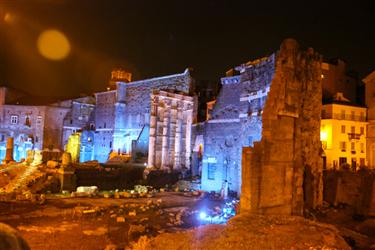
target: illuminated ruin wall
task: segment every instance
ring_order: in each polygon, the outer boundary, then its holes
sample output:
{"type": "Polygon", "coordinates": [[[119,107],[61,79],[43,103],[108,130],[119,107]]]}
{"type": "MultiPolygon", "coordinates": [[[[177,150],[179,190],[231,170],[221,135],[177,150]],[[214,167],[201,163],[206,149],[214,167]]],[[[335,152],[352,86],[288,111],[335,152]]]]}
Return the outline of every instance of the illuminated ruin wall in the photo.
{"type": "Polygon", "coordinates": [[[261,136],[262,118],[262,112],[269,88],[274,73],[275,55],[271,56],[241,65],[235,68],[238,75],[225,77],[221,79],[222,87],[215,103],[213,110],[210,111],[210,119],[203,124],[195,127],[194,135],[193,168],[196,171],[201,168],[202,189],[209,191],[213,191],[220,192],[222,188],[234,192],[239,195],[241,191],[241,157],[242,147],[248,146],[252,146],[254,141],[260,140],[261,136]],[[202,153],[202,157],[198,156],[202,153]],[[197,152],[200,150],[204,152],[197,152]]]}
{"type": "MultiPolygon", "coordinates": [[[[182,73],[132,82],[111,81],[116,88],[105,92],[96,93],[94,97],[85,97],[53,103],[45,106],[11,105],[7,104],[8,97],[6,88],[0,88],[0,157],[5,158],[6,141],[9,136],[14,137],[15,146],[14,157],[17,161],[26,157],[26,151],[30,149],[56,149],[63,150],[68,143],[69,137],[78,131],[82,131],[80,155],[81,161],[96,159],[102,162],[107,161],[111,152],[125,153],[129,154],[134,151],[141,155],[147,156],[148,152],[151,95],[154,90],[161,90],[176,93],[190,94],[193,86],[193,79],[188,68],[182,73]],[[94,130],[95,134],[86,135],[94,130]]],[[[194,106],[194,116],[196,116],[196,106],[194,106]]]]}
{"type": "Polygon", "coordinates": [[[116,82],[116,90],[98,93],[96,93],[96,116],[95,123],[97,132],[95,136],[95,158],[102,162],[107,160],[111,151],[130,154],[133,149],[144,155],[148,155],[148,136],[141,133],[149,133],[151,100],[151,95],[154,90],[161,90],[171,92],[179,92],[189,94],[192,88],[193,80],[188,69],[180,74],[172,75],[127,83],[123,82],[116,82]]]}
{"type": "Polygon", "coordinates": [[[70,135],[78,131],[85,130],[95,130],[95,98],[91,96],[84,97],[70,100],[68,100],[58,104],[69,108],[69,111],[65,117],[63,123],[63,145],[67,144],[70,135]]]}
{"type": "Polygon", "coordinates": [[[0,159],[5,158],[6,144],[7,137],[14,137],[14,159],[17,161],[27,157],[27,150],[33,149],[37,149],[41,150],[45,148],[62,150],[63,146],[62,140],[63,120],[68,110],[68,109],[59,107],[43,106],[15,105],[3,104],[5,105],[1,105],[0,136],[0,159]]]}
{"type": "Polygon", "coordinates": [[[68,140],[68,142],[66,146],[66,150],[65,151],[71,155],[71,161],[74,163],[76,163],[80,161],[80,156],[81,138],[81,134],[82,133],[78,132],[71,135],[70,136],[68,140]]]}
{"type": "Polygon", "coordinates": [[[305,52],[300,50],[297,42],[291,39],[287,39],[283,43],[277,55],[275,72],[262,116],[262,140],[254,143],[254,147],[244,148],[243,154],[242,173],[241,211],[248,210],[254,213],[268,213],[301,215],[305,208],[314,208],[322,203],[322,172],[321,145],[319,135],[322,92],[321,81],[321,57],[310,48],[305,52]]]}
{"type": "Polygon", "coordinates": [[[150,132],[148,158],[148,167],[151,168],[160,169],[169,171],[174,170],[190,169],[191,149],[191,138],[192,124],[194,120],[194,97],[162,91],[154,91],[151,97],[151,107],[150,132]]]}

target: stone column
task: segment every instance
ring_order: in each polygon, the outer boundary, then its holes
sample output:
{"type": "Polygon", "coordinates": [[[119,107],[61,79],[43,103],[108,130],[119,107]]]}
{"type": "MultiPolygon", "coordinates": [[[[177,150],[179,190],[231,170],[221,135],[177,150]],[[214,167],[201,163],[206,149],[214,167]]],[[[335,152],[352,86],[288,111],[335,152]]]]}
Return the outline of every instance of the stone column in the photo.
{"type": "Polygon", "coordinates": [[[186,121],[185,144],[185,167],[189,169],[190,169],[190,165],[191,147],[191,139],[192,121],[192,108],[188,103],[188,108],[186,118],[187,119],[186,121]]]}
{"type": "Polygon", "coordinates": [[[14,147],[14,139],[13,137],[9,137],[7,138],[6,149],[6,155],[4,161],[6,163],[8,163],[14,161],[13,157],[14,147]]]}
{"type": "Polygon", "coordinates": [[[154,97],[151,104],[150,123],[150,132],[149,141],[148,160],[148,167],[153,168],[151,167],[155,167],[155,150],[156,136],[157,130],[156,132],[157,122],[157,105],[156,103],[157,101],[154,97]]]}
{"type": "Polygon", "coordinates": [[[170,115],[170,107],[169,107],[166,105],[164,112],[163,123],[163,127],[162,146],[162,151],[161,168],[165,170],[169,169],[168,168],[168,142],[170,115]]]}
{"type": "Polygon", "coordinates": [[[182,127],[182,119],[183,119],[182,115],[182,111],[181,107],[178,107],[177,110],[176,128],[175,141],[175,150],[174,165],[174,169],[179,170],[181,167],[181,145],[182,127]]]}

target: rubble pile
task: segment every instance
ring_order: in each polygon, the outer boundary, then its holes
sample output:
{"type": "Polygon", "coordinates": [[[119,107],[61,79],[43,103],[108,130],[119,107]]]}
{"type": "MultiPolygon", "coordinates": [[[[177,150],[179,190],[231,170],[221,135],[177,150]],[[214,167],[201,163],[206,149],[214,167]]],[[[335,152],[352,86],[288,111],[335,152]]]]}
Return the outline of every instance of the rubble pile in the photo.
{"type": "Polygon", "coordinates": [[[307,220],[301,217],[287,216],[272,216],[252,215],[247,213],[243,213],[230,220],[226,226],[222,225],[209,225],[182,232],[172,233],[163,233],[154,238],[141,237],[138,242],[133,245],[133,250],[145,250],[149,249],[156,250],[167,249],[171,250],[176,249],[252,249],[256,250],[261,249],[340,249],[347,250],[351,249],[339,234],[337,229],[333,226],[328,225],[307,220]]]}

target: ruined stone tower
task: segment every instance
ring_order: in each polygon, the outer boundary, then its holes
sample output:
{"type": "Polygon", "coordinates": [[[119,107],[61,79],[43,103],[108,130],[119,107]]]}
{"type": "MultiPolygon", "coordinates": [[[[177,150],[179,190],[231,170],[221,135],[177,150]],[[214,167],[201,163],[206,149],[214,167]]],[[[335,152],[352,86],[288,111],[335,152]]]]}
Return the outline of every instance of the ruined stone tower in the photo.
{"type": "Polygon", "coordinates": [[[129,72],[121,68],[116,68],[111,71],[111,78],[109,82],[109,88],[112,89],[116,89],[116,82],[123,82],[128,83],[132,81],[132,74],[129,72]]]}
{"type": "Polygon", "coordinates": [[[285,214],[302,215],[305,208],[314,208],[322,203],[322,168],[320,135],[319,131],[322,93],[321,80],[321,57],[311,49],[304,51],[300,50],[298,43],[292,39],[286,39],[282,44],[276,59],[275,73],[271,83],[270,89],[262,115],[262,140],[254,143],[254,147],[244,148],[242,164],[242,182],[241,211],[248,210],[254,213],[275,214],[285,214]]]}

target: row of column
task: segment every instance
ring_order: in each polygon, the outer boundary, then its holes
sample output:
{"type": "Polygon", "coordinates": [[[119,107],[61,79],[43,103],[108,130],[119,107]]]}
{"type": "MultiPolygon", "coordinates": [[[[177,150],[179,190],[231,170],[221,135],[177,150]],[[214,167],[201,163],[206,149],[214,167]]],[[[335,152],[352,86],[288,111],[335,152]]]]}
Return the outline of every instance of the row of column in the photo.
{"type": "Polygon", "coordinates": [[[172,102],[176,102],[176,100],[171,100],[167,98],[158,98],[154,97],[152,103],[150,122],[149,154],[148,161],[148,166],[158,168],[165,170],[172,170],[170,169],[179,170],[184,165],[190,168],[191,144],[191,140],[192,110],[184,108],[184,103],[177,101],[176,109],[172,108],[172,102]]]}

